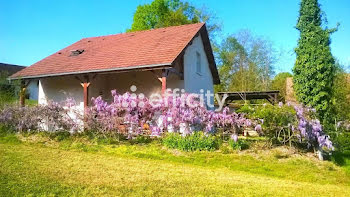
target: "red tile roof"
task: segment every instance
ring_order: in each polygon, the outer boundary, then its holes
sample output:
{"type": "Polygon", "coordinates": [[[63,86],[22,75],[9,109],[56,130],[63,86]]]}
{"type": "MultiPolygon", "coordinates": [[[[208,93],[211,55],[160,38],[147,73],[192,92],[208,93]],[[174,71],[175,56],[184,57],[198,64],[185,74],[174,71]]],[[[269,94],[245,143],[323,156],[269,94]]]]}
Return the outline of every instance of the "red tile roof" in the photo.
{"type": "MultiPolygon", "coordinates": [[[[33,78],[73,74],[110,71],[142,68],[147,67],[166,66],[170,66],[181,52],[185,49],[198,32],[205,32],[205,37],[208,37],[204,22],[195,24],[185,25],[142,31],[97,37],[85,38],[55,53],[32,65],[14,74],[9,78],[33,78]],[[71,52],[77,50],[84,50],[81,54],[74,56],[71,52]]],[[[214,61],[215,69],[211,68],[217,74],[216,66],[214,61]]],[[[211,46],[210,49],[210,56],[212,56],[211,46]]]]}

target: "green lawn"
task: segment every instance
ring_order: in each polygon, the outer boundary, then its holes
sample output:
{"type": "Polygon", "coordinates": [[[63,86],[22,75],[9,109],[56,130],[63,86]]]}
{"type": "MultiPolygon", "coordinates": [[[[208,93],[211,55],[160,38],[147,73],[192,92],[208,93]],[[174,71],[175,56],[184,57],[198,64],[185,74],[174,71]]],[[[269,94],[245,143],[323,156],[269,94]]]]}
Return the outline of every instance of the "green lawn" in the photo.
{"type": "Polygon", "coordinates": [[[340,167],[330,162],[321,162],[301,155],[284,153],[283,150],[234,152],[226,154],[218,152],[184,152],[166,149],[156,142],[145,145],[102,145],[87,143],[80,141],[64,140],[60,142],[44,137],[17,137],[13,135],[0,136],[0,196],[21,196],[25,195],[40,196],[147,196],[230,196],[235,195],[246,196],[347,196],[350,192],[350,172],[346,166],[340,167]]]}

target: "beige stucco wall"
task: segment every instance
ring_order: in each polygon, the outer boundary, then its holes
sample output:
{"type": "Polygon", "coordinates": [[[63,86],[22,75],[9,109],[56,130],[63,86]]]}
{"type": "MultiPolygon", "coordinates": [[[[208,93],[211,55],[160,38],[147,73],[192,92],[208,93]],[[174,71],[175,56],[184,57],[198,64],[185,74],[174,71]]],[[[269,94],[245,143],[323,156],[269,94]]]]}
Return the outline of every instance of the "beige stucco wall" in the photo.
{"type": "Polygon", "coordinates": [[[91,97],[96,97],[100,95],[107,100],[112,100],[111,94],[111,90],[116,90],[118,94],[123,94],[126,92],[131,92],[130,87],[133,85],[137,87],[135,94],[142,93],[148,96],[153,93],[160,92],[161,90],[161,83],[155,74],[149,71],[136,71],[132,72],[128,72],[109,74],[102,74],[98,75],[95,79],[91,81],[91,85],[89,87],[91,97]]]}
{"type": "MultiPolygon", "coordinates": [[[[133,71],[131,72],[103,74],[99,74],[94,78],[90,74],[89,98],[89,102],[93,96],[94,97],[102,96],[106,101],[112,101],[111,91],[116,90],[118,94],[123,94],[126,92],[132,92],[129,88],[133,85],[135,85],[137,89],[134,93],[138,94],[141,93],[149,97],[152,93],[161,93],[161,82],[158,78],[162,72],[158,71],[153,72],[149,71],[133,71]]],[[[62,102],[69,98],[73,98],[78,106],[83,107],[83,89],[79,81],[73,76],[62,76],[60,77],[53,77],[40,79],[39,86],[39,104],[47,104],[47,101],[62,102]]],[[[167,80],[167,88],[184,88],[184,81],[180,79],[177,75],[170,73],[167,80]]]]}

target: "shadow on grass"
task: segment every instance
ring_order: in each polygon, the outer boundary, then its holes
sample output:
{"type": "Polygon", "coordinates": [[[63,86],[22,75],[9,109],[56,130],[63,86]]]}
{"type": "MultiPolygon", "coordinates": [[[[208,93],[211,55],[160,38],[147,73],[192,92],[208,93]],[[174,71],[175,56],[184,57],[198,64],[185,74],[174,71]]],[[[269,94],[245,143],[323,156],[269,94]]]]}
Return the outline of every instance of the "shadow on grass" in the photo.
{"type": "Polygon", "coordinates": [[[350,165],[350,152],[342,152],[336,151],[332,153],[331,160],[336,164],[339,166],[343,166],[350,165]]]}

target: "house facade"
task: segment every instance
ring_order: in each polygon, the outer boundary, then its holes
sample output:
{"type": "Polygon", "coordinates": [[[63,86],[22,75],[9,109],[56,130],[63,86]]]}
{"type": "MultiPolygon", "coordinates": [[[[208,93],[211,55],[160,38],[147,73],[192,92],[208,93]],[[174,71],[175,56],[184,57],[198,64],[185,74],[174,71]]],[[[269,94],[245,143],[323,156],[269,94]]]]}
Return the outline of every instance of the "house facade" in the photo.
{"type": "MultiPolygon", "coordinates": [[[[65,101],[68,97],[75,100],[82,110],[90,104],[92,97],[102,96],[107,101],[112,101],[111,90],[115,90],[120,94],[127,92],[142,93],[148,96],[154,93],[163,93],[168,89],[178,88],[190,93],[213,92],[213,85],[220,83],[218,74],[206,28],[204,23],[194,24],[127,33],[89,38],[85,38],[14,74],[10,78],[30,82],[38,79],[38,104],[46,104],[50,101],[59,102],[65,101]]],[[[214,98],[210,98],[212,104],[214,98]]]]}

